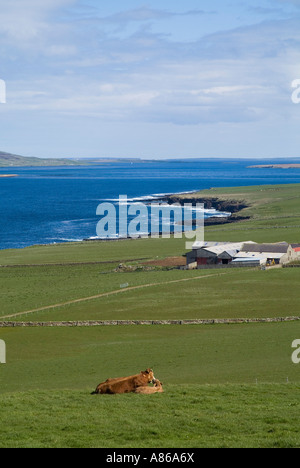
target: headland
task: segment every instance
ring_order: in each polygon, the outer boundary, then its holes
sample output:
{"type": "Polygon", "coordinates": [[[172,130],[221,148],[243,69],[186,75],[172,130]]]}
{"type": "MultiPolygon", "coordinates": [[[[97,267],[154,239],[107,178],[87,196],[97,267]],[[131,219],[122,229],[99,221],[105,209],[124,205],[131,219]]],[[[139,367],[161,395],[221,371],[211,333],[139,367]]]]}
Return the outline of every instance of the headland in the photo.
{"type": "Polygon", "coordinates": [[[267,165],[258,165],[248,166],[248,168],[261,168],[270,169],[268,168],[275,169],[298,169],[300,168],[300,164],[269,164],[267,165]]]}

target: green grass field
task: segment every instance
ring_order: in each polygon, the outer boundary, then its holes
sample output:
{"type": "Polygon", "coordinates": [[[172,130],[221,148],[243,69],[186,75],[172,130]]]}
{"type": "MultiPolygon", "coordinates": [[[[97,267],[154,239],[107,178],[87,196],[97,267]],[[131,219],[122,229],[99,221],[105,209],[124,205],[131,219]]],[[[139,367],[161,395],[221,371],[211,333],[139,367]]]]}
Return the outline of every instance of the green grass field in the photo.
{"type": "Polygon", "coordinates": [[[274,447],[300,447],[299,430],[299,368],[291,362],[291,345],[296,332],[294,323],[224,326],[152,326],[67,329],[50,328],[42,329],[4,329],[1,333],[7,344],[8,364],[1,367],[1,439],[1,447],[177,447],[231,446],[274,447]],[[147,395],[90,396],[90,393],[101,380],[143,369],[148,365],[153,366],[156,375],[164,382],[165,394],[147,395]]]}
{"type": "MultiPolygon", "coordinates": [[[[292,342],[300,337],[299,321],[290,322],[238,324],[234,325],[123,326],[55,328],[0,328],[0,338],[6,342],[8,364],[0,365],[0,398],[1,412],[0,447],[179,447],[300,447],[299,408],[300,366],[292,363],[292,342]],[[89,395],[98,383],[106,378],[133,374],[151,366],[164,385],[165,393],[148,396],[140,395],[96,396],[89,395]]],[[[154,270],[118,273],[114,271],[120,262],[141,267],[145,260],[185,254],[185,239],[171,238],[113,242],[93,242],[48,246],[38,246],[20,250],[0,251],[0,321],[149,320],[211,318],[255,318],[299,316],[299,269],[196,271],[165,270],[160,268],[154,270]]],[[[274,242],[279,241],[300,242],[300,221],[299,186],[285,186],[206,190],[208,195],[246,200],[250,206],[244,212],[252,219],[225,226],[213,226],[206,229],[206,240],[274,242]]]]}
{"type": "Polygon", "coordinates": [[[282,317],[299,315],[300,291],[298,287],[300,276],[300,270],[296,268],[264,271],[242,269],[193,271],[182,271],[178,270],[131,273],[102,273],[98,266],[93,266],[55,267],[39,267],[32,268],[24,267],[0,269],[1,289],[1,308],[0,317],[15,314],[10,320],[27,321],[132,320],[156,320],[189,319],[282,317]],[[123,284],[128,284],[130,288],[138,287],[138,289],[119,288],[123,284]],[[289,288],[289,299],[287,304],[286,297],[287,288],[289,288]],[[37,312],[29,312],[37,309],[43,309],[37,312]]]}
{"type": "Polygon", "coordinates": [[[20,394],[7,394],[1,397],[1,424],[0,429],[1,447],[28,448],[62,447],[77,448],[171,448],[232,447],[299,448],[299,386],[267,385],[199,385],[198,384],[166,386],[166,393],[154,395],[151,399],[133,394],[110,396],[104,394],[102,398],[88,397],[85,391],[58,391],[24,392],[20,394]]]}
{"type": "Polygon", "coordinates": [[[257,382],[285,383],[288,376],[290,382],[299,383],[299,368],[291,361],[292,343],[297,337],[295,322],[288,323],[264,323],[235,325],[145,326],[91,327],[75,328],[34,328],[2,329],[0,333],[7,346],[7,365],[1,367],[1,393],[42,389],[86,389],[92,391],[98,383],[108,377],[116,377],[131,374],[152,366],[156,376],[166,384],[178,384],[191,383],[202,384],[243,383],[252,384],[257,382]]]}

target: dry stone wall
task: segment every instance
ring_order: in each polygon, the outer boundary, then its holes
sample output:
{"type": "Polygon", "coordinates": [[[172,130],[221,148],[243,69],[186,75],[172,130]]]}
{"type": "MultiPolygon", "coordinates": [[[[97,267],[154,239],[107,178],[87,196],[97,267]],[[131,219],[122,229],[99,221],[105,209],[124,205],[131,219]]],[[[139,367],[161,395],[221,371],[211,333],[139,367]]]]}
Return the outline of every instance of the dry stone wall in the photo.
{"type": "Polygon", "coordinates": [[[132,321],[128,320],[102,321],[70,321],[34,322],[4,321],[0,323],[0,328],[11,327],[83,327],[106,326],[122,326],[145,325],[151,326],[156,325],[203,325],[226,324],[261,323],[289,322],[294,321],[299,321],[300,317],[295,316],[293,317],[258,318],[247,318],[225,319],[217,319],[173,320],[136,320],[132,321]]]}

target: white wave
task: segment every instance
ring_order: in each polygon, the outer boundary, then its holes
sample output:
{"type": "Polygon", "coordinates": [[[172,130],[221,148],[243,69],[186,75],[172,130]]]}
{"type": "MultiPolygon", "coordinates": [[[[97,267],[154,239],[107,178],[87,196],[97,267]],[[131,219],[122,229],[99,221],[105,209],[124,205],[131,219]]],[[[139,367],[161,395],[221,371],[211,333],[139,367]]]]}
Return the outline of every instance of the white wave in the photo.
{"type": "Polygon", "coordinates": [[[69,224],[81,222],[93,222],[94,220],[94,218],[79,218],[77,219],[67,220],[59,221],[55,221],[55,223],[64,224],[69,224]]]}
{"type": "Polygon", "coordinates": [[[220,213],[216,212],[213,217],[218,218],[223,218],[230,217],[231,215],[231,213],[220,213]]]}
{"type": "MultiPolygon", "coordinates": [[[[127,200],[129,202],[140,201],[157,200],[160,198],[167,196],[178,195],[191,194],[197,192],[194,190],[190,191],[189,191],[170,193],[158,193],[149,195],[145,195],[136,197],[128,197],[127,200]]],[[[119,202],[120,198],[105,198],[101,200],[104,201],[119,202]]]]}
{"type": "Polygon", "coordinates": [[[60,238],[62,239],[58,239],[60,240],[68,242],[82,242],[83,240],[83,238],[60,238]]]}
{"type": "Polygon", "coordinates": [[[103,201],[108,202],[118,203],[121,204],[125,204],[137,202],[148,201],[152,200],[156,200],[159,198],[154,196],[150,195],[152,196],[145,196],[137,197],[122,199],[119,198],[115,199],[111,198],[103,199],[103,201]]]}
{"type": "Polygon", "coordinates": [[[71,242],[82,242],[83,240],[83,238],[69,238],[59,237],[55,237],[53,238],[49,238],[50,240],[54,240],[55,238],[54,244],[58,242],[58,241],[71,242]]]}
{"type": "Polygon", "coordinates": [[[192,194],[197,192],[197,190],[192,190],[190,191],[184,191],[168,193],[163,193],[153,194],[153,196],[158,197],[170,196],[175,195],[181,195],[192,194]]]}

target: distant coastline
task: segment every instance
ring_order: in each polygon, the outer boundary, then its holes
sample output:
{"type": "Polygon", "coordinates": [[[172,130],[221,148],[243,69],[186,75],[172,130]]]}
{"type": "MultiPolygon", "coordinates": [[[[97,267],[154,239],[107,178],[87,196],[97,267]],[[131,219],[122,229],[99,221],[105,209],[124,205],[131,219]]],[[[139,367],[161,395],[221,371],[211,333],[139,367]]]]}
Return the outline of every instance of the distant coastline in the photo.
{"type": "Polygon", "coordinates": [[[16,174],[0,174],[0,178],[9,178],[18,177],[18,175],[16,174]]]}
{"type": "Polygon", "coordinates": [[[285,163],[286,159],[281,158],[258,160],[259,159],[229,158],[175,158],[159,159],[153,158],[145,159],[138,157],[108,157],[104,156],[94,157],[67,157],[61,158],[57,157],[45,158],[23,156],[0,151],[0,168],[25,167],[47,167],[76,166],[80,167],[89,166],[109,166],[119,164],[126,164],[130,165],[135,164],[143,165],[148,163],[163,164],[174,163],[179,164],[184,162],[192,164],[197,163],[205,163],[214,161],[223,161],[224,164],[233,164],[236,162],[244,162],[248,161],[248,164],[254,163],[264,162],[263,166],[262,164],[247,166],[247,168],[282,168],[287,169],[300,168],[299,158],[291,158],[289,163],[285,163]]]}
{"type": "Polygon", "coordinates": [[[300,168],[300,164],[271,164],[269,165],[258,165],[248,166],[248,168],[262,168],[279,169],[287,169],[300,168]]]}

